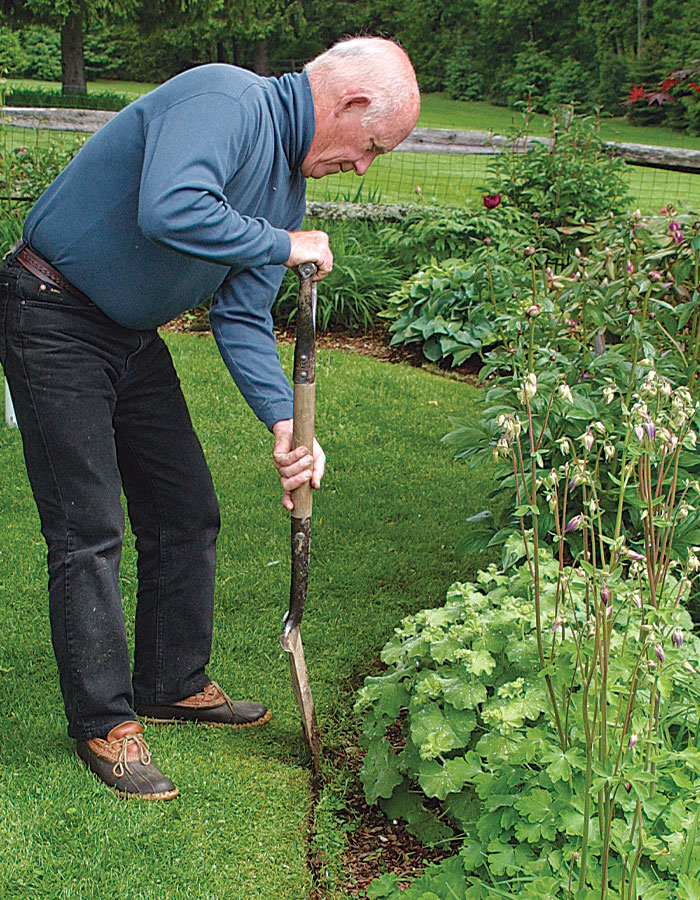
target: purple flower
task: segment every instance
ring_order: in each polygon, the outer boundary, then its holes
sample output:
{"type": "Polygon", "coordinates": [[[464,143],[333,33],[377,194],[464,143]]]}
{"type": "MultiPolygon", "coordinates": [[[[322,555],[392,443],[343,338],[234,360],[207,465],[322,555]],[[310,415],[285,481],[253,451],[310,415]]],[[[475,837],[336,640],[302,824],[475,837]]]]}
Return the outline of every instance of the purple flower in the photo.
{"type": "Polygon", "coordinates": [[[661,644],[657,643],[654,646],[655,654],[660,663],[663,665],[665,661],[665,655],[661,644]]]}
{"type": "Polygon", "coordinates": [[[628,744],[628,750],[631,750],[637,744],[638,740],[638,735],[635,733],[631,733],[630,736],[628,744]]]}
{"type": "Polygon", "coordinates": [[[495,208],[500,204],[501,200],[501,193],[495,194],[488,194],[483,196],[483,201],[484,205],[487,209],[491,209],[495,208]]]}
{"type": "Polygon", "coordinates": [[[567,523],[565,529],[565,534],[578,530],[582,525],[584,519],[583,514],[578,514],[570,519],[567,523]]]}
{"type": "Polygon", "coordinates": [[[655,425],[651,420],[647,420],[644,424],[644,429],[650,441],[654,442],[656,438],[656,429],[655,425]]]}
{"type": "Polygon", "coordinates": [[[671,638],[672,642],[677,649],[679,649],[682,647],[684,640],[684,636],[682,630],[679,628],[675,628],[673,632],[671,638]]]}
{"type": "Polygon", "coordinates": [[[609,604],[610,598],[610,593],[609,589],[607,585],[603,585],[602,589],[600,594],[601,600],[606,606],[609,604]]]}

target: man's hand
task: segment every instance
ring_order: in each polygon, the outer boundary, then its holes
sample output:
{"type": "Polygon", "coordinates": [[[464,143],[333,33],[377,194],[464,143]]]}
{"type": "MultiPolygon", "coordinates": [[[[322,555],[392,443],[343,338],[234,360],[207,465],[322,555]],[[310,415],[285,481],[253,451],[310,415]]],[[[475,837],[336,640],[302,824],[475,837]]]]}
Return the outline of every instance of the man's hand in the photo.
{"type": "Polygon", "coordinates": [[[289,232],[291,243],[291,250],[289,258],[285,264],[287,267],[291,268],[305,262],[314,262],[317,266],[317,271],[313,280],[321,280],[329,274],[333,266],[333,256],[329,246],[328,236],[324,231],[311,230],[303,231],[289,232]]]}
{"type": "Polygon", "coordinates": [[[280,475],[283,491],[282,505],[290,511],[294,508],[290,492],[300,486],[310,479],[312,488],[319,489],[325,469],[325,454],[314,437],[313,456],[309,453],[308,448],[302,446],[293,450],[293,419],[280,420],[273,425],[272,430],[275,438],[273,452],[273,462],[280,475]]]}

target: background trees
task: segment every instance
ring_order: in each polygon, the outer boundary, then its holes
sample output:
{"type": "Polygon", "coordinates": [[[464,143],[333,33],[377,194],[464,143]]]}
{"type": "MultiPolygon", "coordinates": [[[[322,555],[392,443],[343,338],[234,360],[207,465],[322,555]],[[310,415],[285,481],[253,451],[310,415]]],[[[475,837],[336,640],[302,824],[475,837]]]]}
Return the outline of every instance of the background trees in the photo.
{"type": "MultiPolygon", "coordinates": [[[[0,0],[0,66],[10,75],[45,77],[57,71],[57,45],[61,48],[61,74],[65,92],[84,92],[86,76],[159,82],[188,67],[207,61],[230,62],[270,74],[297,67],[341,37],[364,32],[397,38],[411,53],[423,90],[444,90],[462,99],[486,99],[507,105],[527,100],[543,111],[561,102],[572,102],[583,111],[600,107],[619,114],[621,102],[633,85],[651,84],[665,73],[700,56],[700,0],[451,0],[263,0],[63,0],[0,0]]],[[[699,101],[691,99],[664,110],[637,104],[630,112],[632,118],[700,123],[699,101]]]]}

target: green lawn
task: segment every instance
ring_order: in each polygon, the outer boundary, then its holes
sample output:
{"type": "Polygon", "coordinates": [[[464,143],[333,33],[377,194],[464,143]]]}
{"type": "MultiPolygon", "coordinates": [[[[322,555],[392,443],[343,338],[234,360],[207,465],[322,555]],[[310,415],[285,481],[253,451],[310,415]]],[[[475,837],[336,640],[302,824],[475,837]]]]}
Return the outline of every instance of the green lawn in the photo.
{"type": "MultiPolygon", "coordinates": [[[[254,418],[236,392],[210,336],[167,336],[218,489],[223,523],[219,544],[215,642],[210,673],[235,695],[265,699],[274,715],[266,729],[236,732],[181,726],[146,729],[155,758],[180,787],[182,797],[163,805],[121,801],[97,784],[74,757],[67,737],[48,631],[44,546],[24,472],[19,434],[0,424],[0,597],[4,628],[0,645],[0,896],[5,900],[90,900],[107,897],[122,900],[305,900],[312,890],[306,863],[310,801],[308,760],[290,684],[288,663],[277,642],[289,592],[289,525],[270,458],[271,436],[254,418]]],[[[453,548],[464,529],[464,517],[478,510],[489,473],[467,484],[464,470],[439,443],[451,415],[470,415],[479,399],[476,388],[405,366],[392,366],[348,352],[318,351],[318,434],[328,454],[328,474],[314,504],[311,577],[302,635],[321,728],[348,717],[347,680],[365,673],[399,619],[412,610],[442,602],[452,580],[472,577],[482,559],[456,559],[453,548]]],[[[121,575],[128,631],[133,618],[136,585],[133,540],[128,535],[121,575]]],[[[281,347],[285,370],[290,371],[291,346],[281,347]]]]}

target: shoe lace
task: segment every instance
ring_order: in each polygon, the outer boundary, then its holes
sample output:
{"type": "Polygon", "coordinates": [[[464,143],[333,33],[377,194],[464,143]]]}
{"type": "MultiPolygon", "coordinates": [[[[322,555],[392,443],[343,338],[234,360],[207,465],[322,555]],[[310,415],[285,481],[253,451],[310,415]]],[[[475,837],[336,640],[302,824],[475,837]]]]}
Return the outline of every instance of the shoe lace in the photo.
{"type": "Polygon", "coordinates": [[[118,740],[120,746],[118,759],[113,768],[114,777],[121,778],[125,773],[132,774],[132,771],[127,760],[127,755],[130,742],[134,742],[139,750],[139,762],[145,766],[149,765],[151,761],[151,755],[148,747],[142,735],[138,734],[129,734],[118,740]]]}
{"type": "Polygon", "coordinates": [[[235,714],[233,703],[227,694],[221,688],[216,682],[212,681],[207,687],[208,688],[212,687],[220,693],[223,697],[228,707],[233,715],[235,714]]]}

